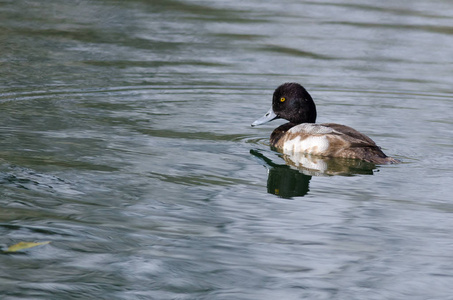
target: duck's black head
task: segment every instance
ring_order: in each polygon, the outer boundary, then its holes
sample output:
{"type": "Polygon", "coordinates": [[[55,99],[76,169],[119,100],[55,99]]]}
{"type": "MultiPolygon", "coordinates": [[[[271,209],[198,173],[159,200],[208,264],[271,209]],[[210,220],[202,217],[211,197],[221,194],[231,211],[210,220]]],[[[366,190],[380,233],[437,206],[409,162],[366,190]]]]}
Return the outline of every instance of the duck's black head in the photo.
{"type": "Polygon", "coordinates": [[[315,123],[317,114],[316,111],[316,107],[312,98],[308,92],[299,83],[285,83],[281,85],[274,91],[272,103],[272,108],[261,118],[255,121],[252,125],[253,126],[259,125],[279,118],[285,119],[294,124],[309,123],[315,123]]]}
{"type": "Polygon", "coordinates": [[[317,114],[316,107],[312,98],[305,88],[297,83],[284,83],[275,90],[273,95],[272,108],[275,114],[279,117],[287,120],[294,124],[307,123],[315,123],[317,114]]]}

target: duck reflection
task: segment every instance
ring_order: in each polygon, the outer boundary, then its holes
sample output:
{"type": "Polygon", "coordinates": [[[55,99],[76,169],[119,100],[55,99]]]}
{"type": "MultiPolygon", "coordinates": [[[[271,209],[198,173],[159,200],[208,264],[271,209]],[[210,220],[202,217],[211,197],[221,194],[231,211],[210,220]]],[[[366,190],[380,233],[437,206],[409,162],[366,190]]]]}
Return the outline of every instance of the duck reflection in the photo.
{"type": "Polygon", "coordinates": [[[309,183],[312,177],[312,176],[302,173],[285,165],[278,165],[280,166],[275,166],[268,169],[267,192],[271,194],[274,194],[283,198],[291,198],[297,196],[303,196],[307,194],[309,190],[309,183]]]}
{"type": "Polygon", "coordinates": [[[371,163],[360,160],[339,158],[321,157],[315,157],[301,153],[297,153],[290,155],[281,153],[280,157],[284,160],[285,164],[277,164],[258,150],[251,149],[250,153],[261,160],[268,169],[268,174],[267,189],[268,193],[274,194],[284,198],[291,198],[297,196],[303,196],[307,194],[309,190],[309,184],[312,176],[330,176],[335,175],[350,176],[358,174],[372,175],[376,165],[371,163]]]}

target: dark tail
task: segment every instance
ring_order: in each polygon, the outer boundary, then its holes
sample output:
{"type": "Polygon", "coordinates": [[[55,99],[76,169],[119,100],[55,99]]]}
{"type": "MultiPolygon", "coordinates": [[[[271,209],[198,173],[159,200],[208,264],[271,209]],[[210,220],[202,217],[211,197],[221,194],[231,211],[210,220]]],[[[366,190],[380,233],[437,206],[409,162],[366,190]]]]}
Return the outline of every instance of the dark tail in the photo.
{"type": "Polygon", "coordinates": [[[396,164],[401,163],[401,161],[393,158],[391,157],[386,157],[388,156],[382,157],[376,156],[369,160],[369,161],[376,164],[396,164]]]}

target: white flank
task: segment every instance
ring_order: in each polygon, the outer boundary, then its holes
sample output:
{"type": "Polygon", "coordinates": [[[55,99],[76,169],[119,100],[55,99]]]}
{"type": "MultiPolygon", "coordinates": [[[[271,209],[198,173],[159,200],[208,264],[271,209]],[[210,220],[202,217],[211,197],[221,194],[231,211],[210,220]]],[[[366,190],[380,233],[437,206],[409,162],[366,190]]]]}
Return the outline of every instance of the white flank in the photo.
{"type": "Polygon", "coordinates": [[[329,142],[326,136],[311,136],[301,140],[300,135],[295,138],[290,140],[285,141],[283,149],[284,153],[290,155],[294,153],[300,152],[317,155],[320,155],[329,148],[329,142]]]}

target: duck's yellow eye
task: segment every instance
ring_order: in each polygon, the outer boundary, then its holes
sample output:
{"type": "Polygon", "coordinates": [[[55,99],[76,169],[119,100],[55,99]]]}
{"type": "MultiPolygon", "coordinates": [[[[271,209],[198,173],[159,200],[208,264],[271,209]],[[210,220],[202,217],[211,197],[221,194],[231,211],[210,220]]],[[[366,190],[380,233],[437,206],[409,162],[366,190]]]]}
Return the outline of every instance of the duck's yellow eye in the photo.
{"type": "Polygon", "coordinates": [[[281,97],[280,100],[280,102],[283,102],[287,99],[285,97],[281,97]]]}

